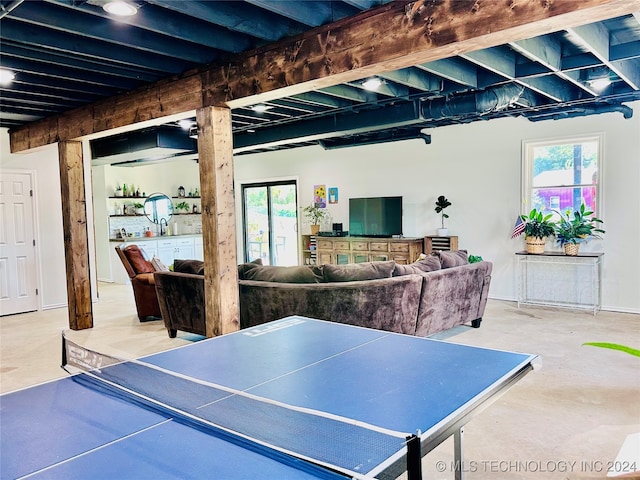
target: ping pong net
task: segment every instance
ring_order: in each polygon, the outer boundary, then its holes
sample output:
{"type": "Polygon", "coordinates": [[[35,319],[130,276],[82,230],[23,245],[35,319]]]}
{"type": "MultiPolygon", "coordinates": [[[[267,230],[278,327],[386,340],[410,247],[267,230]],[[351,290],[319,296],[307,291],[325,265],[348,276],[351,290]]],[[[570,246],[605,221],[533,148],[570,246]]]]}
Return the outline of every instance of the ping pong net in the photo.
{"type": "Polygon", "coordinates": [[[287,404],[173,372],[139,360],[126,360],[96,352],[79,345],[66,338],[63,332],[63,369],[72,374],[74,379],[106,393],[155,410],[175,420],[286,463],[301,460],[318,468],[357,479],[371,478],[399,469],[407,471],[409,479],[420,478],[420,435],[403,432],[397,432],[333,414],[287,404]]]}

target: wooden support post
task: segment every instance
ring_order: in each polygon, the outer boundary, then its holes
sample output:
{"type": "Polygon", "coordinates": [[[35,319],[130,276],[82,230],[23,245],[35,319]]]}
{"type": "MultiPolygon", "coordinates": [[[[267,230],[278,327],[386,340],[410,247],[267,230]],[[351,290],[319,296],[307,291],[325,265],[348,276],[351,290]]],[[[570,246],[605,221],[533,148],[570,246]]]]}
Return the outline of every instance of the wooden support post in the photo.
{"type": "Polygon", "coordinates": [[[91,286],[89,266],[89,254],[85,189],[82,143],[77,141],[63,141],[58,144],[59,156],[60,176],[64,237],[69,318],[69,327],[74,330],[79,330],[93,327],[93,320],[91,286]]]}
{"type": "Polygon", "coordinates": [[[230,108],[206,107],[197,110],[199,166],[202,213],[202,223],[205,269],[205,321],[207,338],[239,330],[239,295],[237,269],[236,236],[233,173],[233,145],[230,108]]]}

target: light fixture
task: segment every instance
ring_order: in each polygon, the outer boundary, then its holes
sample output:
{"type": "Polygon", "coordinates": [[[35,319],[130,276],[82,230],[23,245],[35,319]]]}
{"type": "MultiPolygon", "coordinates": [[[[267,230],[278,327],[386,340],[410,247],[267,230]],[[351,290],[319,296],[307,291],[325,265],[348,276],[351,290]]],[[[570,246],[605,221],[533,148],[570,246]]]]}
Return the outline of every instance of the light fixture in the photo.
{"type": "Polygon", "coordinates": [[[261,113],[271,109],[272,107],[268,105],[264,104],[257,104],[250,107],[254,112],[256,112],[261,113]]]}
{"type": "Polygon", "coordinates": [[[178,125],[184,130],[189,130],[194,124],[195,123],[191,120],[187,119],[183,119],[178,121],[178,125]]]}
{"type": "Polygon", "coordinates": [[[603,78],[598,78],[591,80],[588,81],[589,85],[595,90],[598,91],[604,90],[606,88],[611,84],[611,80],[607,77],[601,77],[603,78]]]}
{"type": "Polygon", "coordinates": [[[15,78],[15,73],[12,71],[5,69],[0,69],[0,85],[7,85],[11,83],[15,78]]]}
{"type": "Polygon", "coordinates": [[[612,83],[611,81],[609,69],[606,67],[594,67],[596,68],[591,68],[586,71],[586,83],[592,88],[597,91],[601,91],[608,87],[612,83]]]}
{"type": "Polygon", "coordinates": [[[119,16],[134,16],[137,12],[137,7],[130,3],[120,0],[113,0],[115,1],[110,1],[103,5],[103,9],[107,12],[114,15],[119,16]]]}
{"type": "Polygon", "coordinates": [[[363,81],[361,85],[365,89],[369,91],[375,91],[379,89],[382,85],[384,83],[383,80],[377,77],[372,77],[363,81]]]}

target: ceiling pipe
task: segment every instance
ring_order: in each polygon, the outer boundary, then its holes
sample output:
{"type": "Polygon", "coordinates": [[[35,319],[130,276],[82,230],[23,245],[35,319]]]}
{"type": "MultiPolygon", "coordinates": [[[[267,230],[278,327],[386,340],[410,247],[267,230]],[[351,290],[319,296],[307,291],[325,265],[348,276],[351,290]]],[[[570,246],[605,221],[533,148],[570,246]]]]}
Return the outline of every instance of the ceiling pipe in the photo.
{"type": "Polygon", "coordinates": [[[481,91],[438,98],[421,102],[421,113],[424,119],[433,119],[448,118],[472,114],[484,114],[503,109],[515,103],[523,95],[525,88],[521,85],[511,83],[501,86],[489,88],[481,91]]]}
{"type": "Polygon", "coordinates": [[[618,112],[622,113],[625,119],[630,119],[633,115],[633,108],[623,105],[597,105],[593,107],[575,108],[562,112],[555,112],[547,114],[541,114],[533,116],[526,116],[531,122],[547,120],[551,119],[556,120],[596,114],[618,112]]]}

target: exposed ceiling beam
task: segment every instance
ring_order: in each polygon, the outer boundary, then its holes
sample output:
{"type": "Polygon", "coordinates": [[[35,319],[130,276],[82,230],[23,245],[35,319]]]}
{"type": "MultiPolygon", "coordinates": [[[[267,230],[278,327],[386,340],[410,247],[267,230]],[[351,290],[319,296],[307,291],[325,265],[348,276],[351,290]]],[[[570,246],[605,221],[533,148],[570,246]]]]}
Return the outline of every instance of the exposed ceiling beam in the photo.
{"type": "Polygon", "coordinates": [[[149,86],[19,128],[11,132],[11,147],[14,152],[40,147],[57,141],[87,137],[116,128],[133,129],[136,122],[148,122],[211,105],[225,105],[234,108],[360,79],[366,76],[450,57],[459,54],[639,11],[640,0],[583,0],[579,2],[554,2],[551,7],[536,0],[521,0],[509,4],[500,2],[472,3],[464,10],[456,0],[443,0],[437,3],[419,0],[414,2],[398,1],[328,25],[311,30],[297,37],[240,55],[200,72],[191,72],[177,78],[164,80],[149,86]]]}

